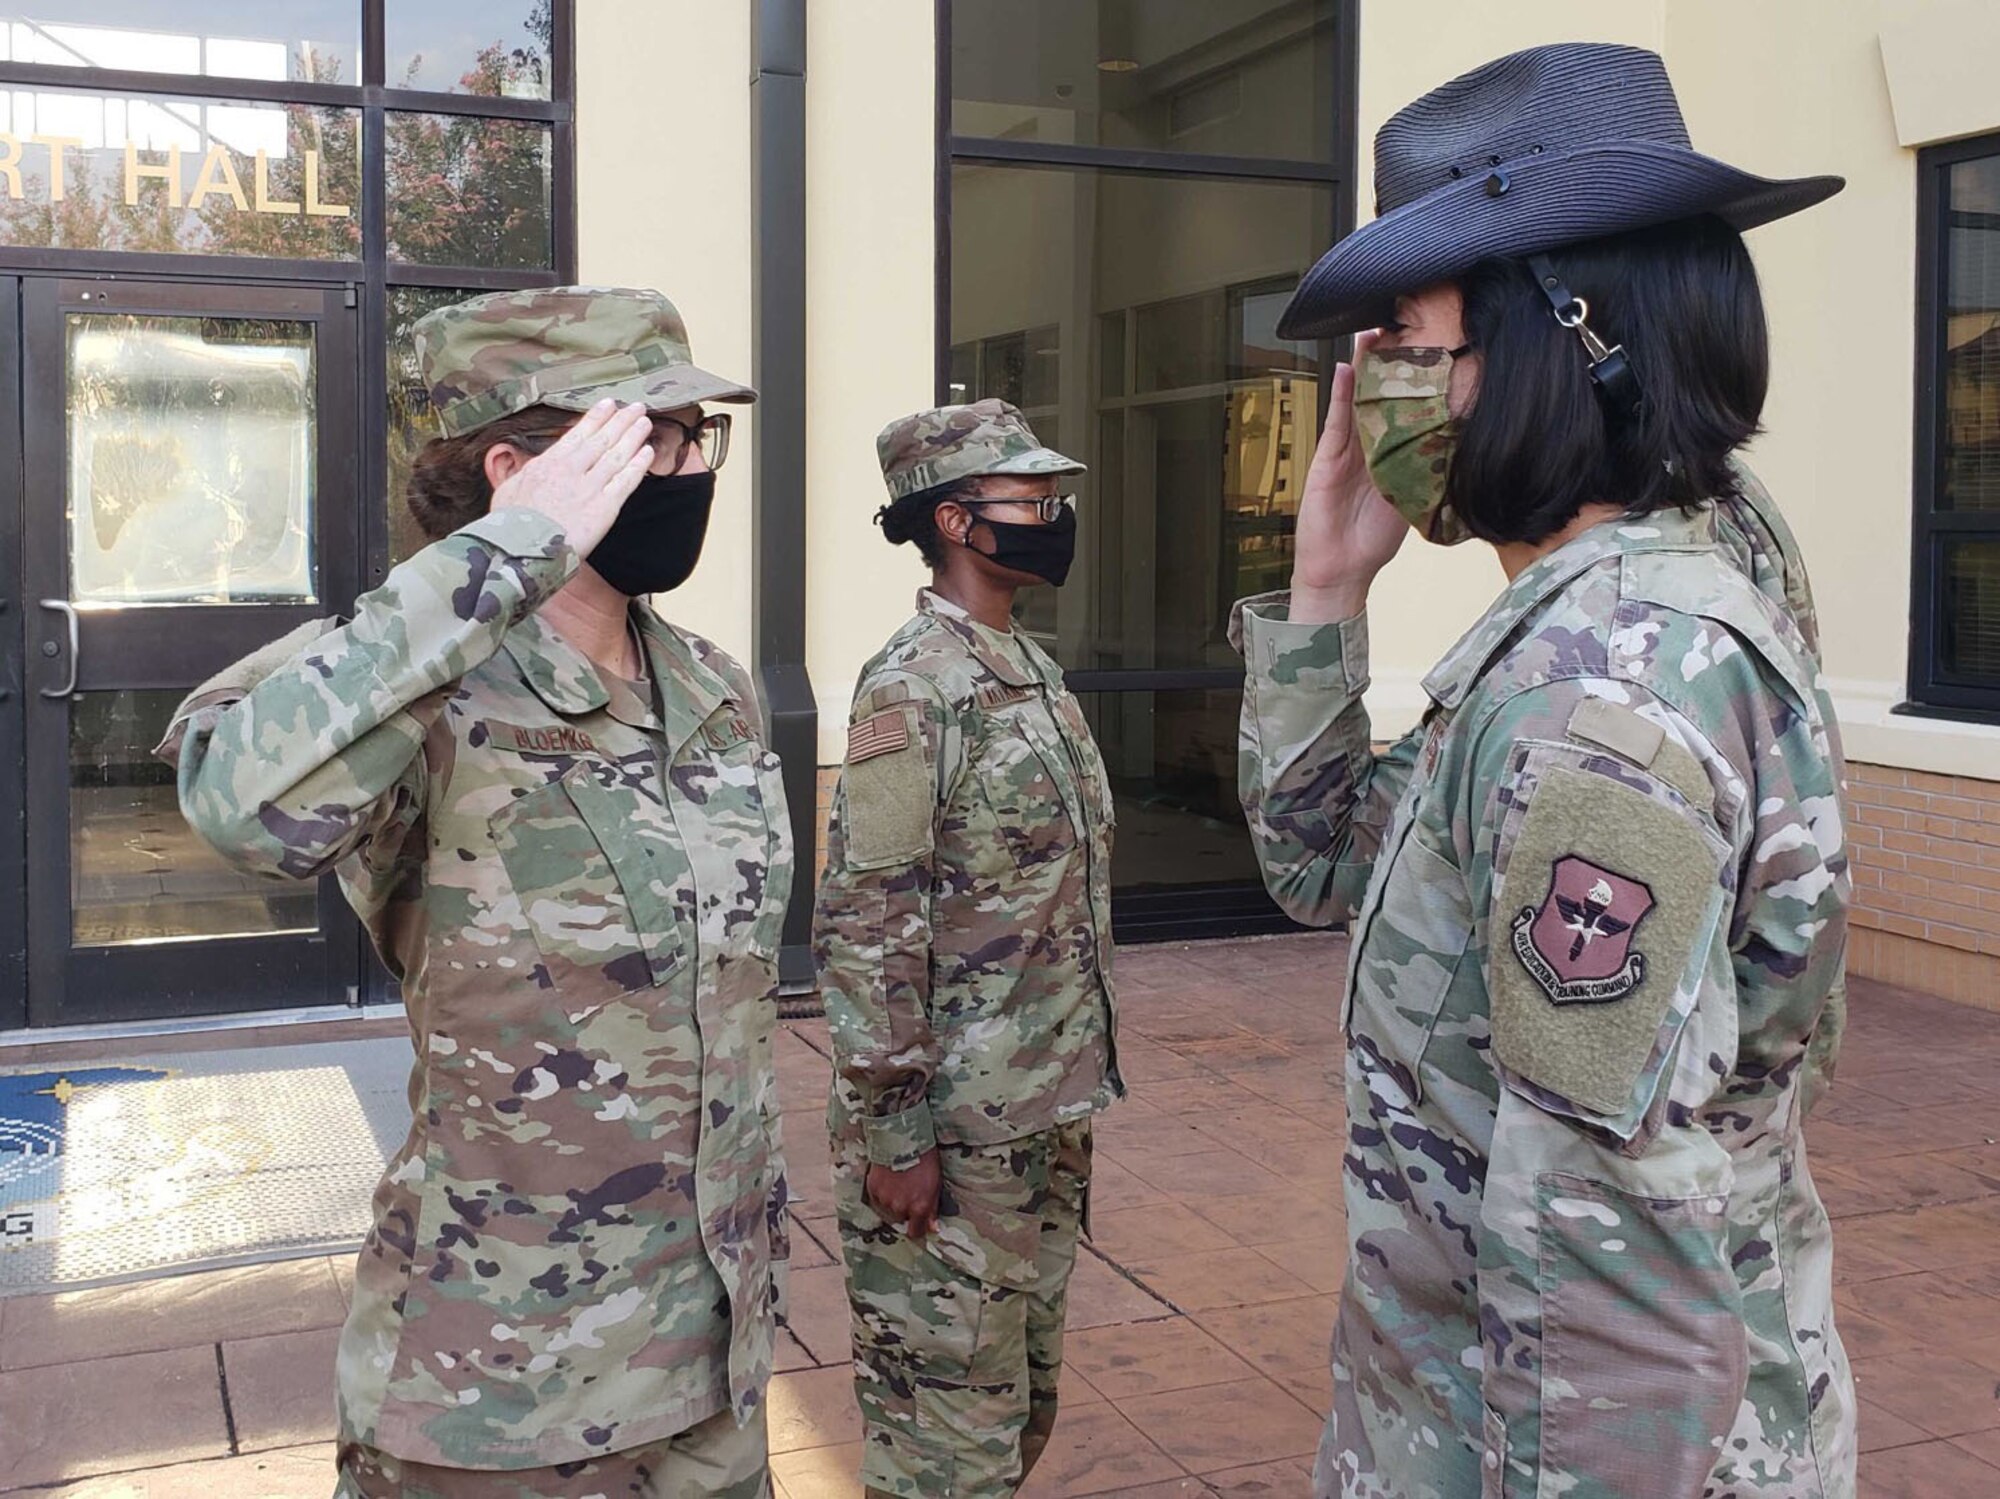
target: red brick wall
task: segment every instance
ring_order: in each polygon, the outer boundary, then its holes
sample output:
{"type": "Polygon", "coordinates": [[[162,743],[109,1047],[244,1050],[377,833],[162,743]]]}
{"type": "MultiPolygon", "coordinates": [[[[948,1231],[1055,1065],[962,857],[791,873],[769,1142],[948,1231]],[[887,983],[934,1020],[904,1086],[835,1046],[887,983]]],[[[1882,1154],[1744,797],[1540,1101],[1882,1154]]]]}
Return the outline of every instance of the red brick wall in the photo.
{"type": "Polygon", "coordinates": [[[1848,830],[1855,886],[1850,968],[1854,972],[2000,1011],[2000,782],[1851,763],[1848,784],[1848,830]]]}

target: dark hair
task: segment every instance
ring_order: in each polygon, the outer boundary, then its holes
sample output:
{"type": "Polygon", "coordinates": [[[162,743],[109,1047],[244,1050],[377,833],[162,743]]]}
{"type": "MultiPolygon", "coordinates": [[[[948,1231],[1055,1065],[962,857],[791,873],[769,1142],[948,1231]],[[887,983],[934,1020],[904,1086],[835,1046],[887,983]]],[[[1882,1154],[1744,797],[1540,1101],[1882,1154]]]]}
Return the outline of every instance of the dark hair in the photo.
{"type": "Polygon", "coordinates": [[[489,512],[493,492],[484,472],[485,453],[496,444],[518,441],[538,449],[577,421],[579,413],[537,405],[500,418],[459,436],[433,438],[414,457],[405,487],[405,502],[413,519],[428,539],[436,541],[489,512]]]}
{"type": "Polygon", "coordinates": [[[944,553],[940,535],[936,527],[935,512],[939,504],[970,492],[974,486],[971,480],[960,479],[903,496],[879,508],[873,517],[888,541],[895,544],[913,542],[927,566],[935,568],[942,564],[944,553]]]}
{"type": "Polygon", "coordinates": [[[1578,334],[1559,325],[1524,260],[1489,258],[1460,278],[1466,338],[1482,355],[1479,389],[1462,426],[1447,485],[1447,499],[1473,533],[1490,542],[1538,542],[1560,530],[1590,501],[1610,502],[1638,516],[1672,505],[1687,509],[1736,491],[1729,455],[1757,432],[1768,383],[1767,326],[1755,269],[1739,233],[1715,217],[1699,217],[1551,251],[1548,257],[1573,294],[1588,302],[1590,327],[1609,345],[1623,345],[1643,392],[1639,407],[1627,417],[1609,416],[1589,378],[1587,357],[1578,334]]]}

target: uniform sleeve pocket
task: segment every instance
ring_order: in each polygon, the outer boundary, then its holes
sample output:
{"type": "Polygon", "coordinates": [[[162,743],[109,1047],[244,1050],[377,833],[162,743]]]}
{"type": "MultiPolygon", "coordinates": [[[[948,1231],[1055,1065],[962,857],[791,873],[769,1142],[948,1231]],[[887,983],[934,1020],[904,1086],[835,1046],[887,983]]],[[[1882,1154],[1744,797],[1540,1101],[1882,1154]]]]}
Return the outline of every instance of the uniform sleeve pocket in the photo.
{"type": "Polygon", "coordinates": [[[491,832],[525,922],[540,949],[550,979],[559,991],[576,995],[630,991],[665,982],[683,960],[675,913],[649,869],[646,850],[632,834],[626,813],[592,775],[588,763],[579,763],[559,780],[523,796],[495,817],[491,832]]]}
{"type": "Polygon", "coordinates": [[[1615,1494],[1699,1494],[1717,1459],[1709,1434],[1730,1431],[1747,1381],[1748,1350],[1737,1277],[1727,1259],[1727,1201],[1725,1197],[1642,1198],[1581,1177],[1543,1172],[1536,1187],[1542,1320],[1541,1467],[1572,1481],[1580,1492],[1615,1494]]]}
{"type": "Polygon", "coordinates": [[[1470,902],[1462,873],[1427,846],[1413,828],[1400,845],[1362,940],[1353,978],[1354,987],[1367,990],[1367,1003],[1354,1012],[1351,1040],[1403,1086],[1414,1103],[1423,1097],[1420,1063],[1471,935],[1470,902]]]}

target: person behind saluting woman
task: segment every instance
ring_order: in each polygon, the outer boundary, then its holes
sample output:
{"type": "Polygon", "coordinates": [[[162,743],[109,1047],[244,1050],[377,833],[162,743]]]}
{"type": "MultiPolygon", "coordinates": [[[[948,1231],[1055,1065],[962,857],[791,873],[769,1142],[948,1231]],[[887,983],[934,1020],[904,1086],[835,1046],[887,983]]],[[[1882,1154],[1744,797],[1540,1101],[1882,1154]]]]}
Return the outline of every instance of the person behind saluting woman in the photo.
{"type": "Polygon", "coordinates": [[[1839,799],[1839,747],[1789,532],[1733,454],[1757,429],[1768,376],[1764,307],[1741,231],[1831,197],[1841,179],[1764,180],[1693,152],[1660,58],[1637,48],[1566,43],[1502,58],[1439,88],[1392,117],[1376,138],[1380,217],[1332,249],[1304,279],[1279,327],[1291,339],[1363,331],[1340,370],[1300,511],[1291,591],[1241,601],[1232,628],[1247,663],[1240,788],[1268,888],[1298,920],[1352,925],[1346,1032],[1348,1266],[1332,1351],[1333,1401],[1315,1471],[1321,1496],[1612,1499],[1850,1499],[1855,1483],[1855,1389],[1832,1313],[1831,1229],[1808,1167],[1802,1125],[1834,1062],[1850,886],[1839,799]],[[1421,728],[1377,755],[1366,709],[1369,589],[1412,529],[1441,545],[1477,538],[1493,547],[1507,586],[1425,682],[1432,701],[1421,728]]]}
{"type": "Polygon", "coordinates": [[[634,1494],[759,1499],[769,1494],[764,1401],[787,1228],[771,1051],[777,939],[792,875],[784,796],[748,675],[716,647],[661,620],[641,598],[684,582],[699,556],[730,421],[700,403],[751,401],[751,390],[693,365],[681,316],[658,292],[573,287],[489,294],[428,314],[413,335],[443,434],[417,456],[407,502],[432,542],[357,602],[349,624],[312,624],[231,667],[184,702],[161,750],[179,763],[181,807],[194,829],[240,867],[300,880],[333,870],[402,991],[416,1051],[410,1132],[379,1184],[337,1362],[339,1496],[346,1499],[563,1499],[634,1494]]]}
{"type": "Polygon", "coordinates": [[[1067,1294],[1090,1182],[1092,1117],[1124,1092],[1116,1067],[1110,902],[1112,803],[1105,766],[1060,668],[1010,617],[1018,589],[1066,580],[1076,541],[1075,499],[1062,489],[1084,466],[1041,445],[1018,409],[994,399],[918,413],[888,425],[876,442],[891,501],[876,514],[888,541],[914,543],[933,572],[914,614],[859,674],[814,931],[837,1074],[829,1109],[837,1208],[853,1318],[856,1390],[865,1425],[861,1477],[870,1495],[996,1499],[1016,1492],[1055,1427],[1067,1294]]]}

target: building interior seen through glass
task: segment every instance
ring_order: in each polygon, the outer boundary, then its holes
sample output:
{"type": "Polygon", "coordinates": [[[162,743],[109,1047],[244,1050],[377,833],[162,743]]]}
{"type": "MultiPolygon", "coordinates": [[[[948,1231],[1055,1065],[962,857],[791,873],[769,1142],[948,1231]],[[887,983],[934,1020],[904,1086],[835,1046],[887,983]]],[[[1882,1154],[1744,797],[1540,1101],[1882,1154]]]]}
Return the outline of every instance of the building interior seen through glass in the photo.
{"type": "Polygon", "coordinates": [[[1332,160],[1336,118],[1332,0],[955,0],[951,7],[952,133],[1014,141],[1312,161],[1332,160]]]}
{"type": "Polygon", "coordinates": [[[1241,3],[957,0],[951,7],[952,129],[949,401],[998,396],[1021,406],[1043,440],[1090,465],[1080,489],[1078,558],[1067,587],[1023,594],[1018,618],[1086,688],[1083,700],[1112,774],[1120,821],[1113,880],[1126,892],[1256,881],[1234,789],[1241,664],[1226,637],[1233,600],[1287,584],[1297,508],[1318,425],[1323,349],[1277,338],[1278,314],[1335,227],[1333,5],[1304,0],[1245,0],[1241,3]]]}
{"type": "Polygon", "coordinates": [[[1979,529],[1945,538],[1939,580],[1940,668],[1945,672],[2000,688],[2000,154],[1954,165],[1950,170],[1946,275],[1943,470],[1938,509],[1978,518],[1979,529]]]}
{"type": "MultiPolygon", "coordinates": [[[[952,171],[950,400],[998,396],[1022,406],[1042,438],[1091,466],[1080,487],[1078,560],[1068,587],[1024,594],[1020,621],[1072,672],[1234,672],[1240,664],[1226,637],[1232,602],[1287,583],[1296,511],[1317,428],[1320,348],[1277,338],[1276,319],[1333,221],[1333,188],[1319,184],[959,160],[952,171]]],[[[1130,889],[1255,879],[1242,839],[1234,785],[1239,689],[1155,681],[1086,695],[1086,706],[1113,777],[1121,821],[1115,878],[1130,889]]]]}
{"type": "Polygon", "coordinates": [[[75,698],[70,731],[71,927],[78,946],[112,946],[190,937],[210,938],[313,930],[318,926],[316,886],[274,881],[232,867],[193,833],[179,811],[174,767],[155,758],[152,748],[183,694],[182,690],[87,692],[75,698]]]}

